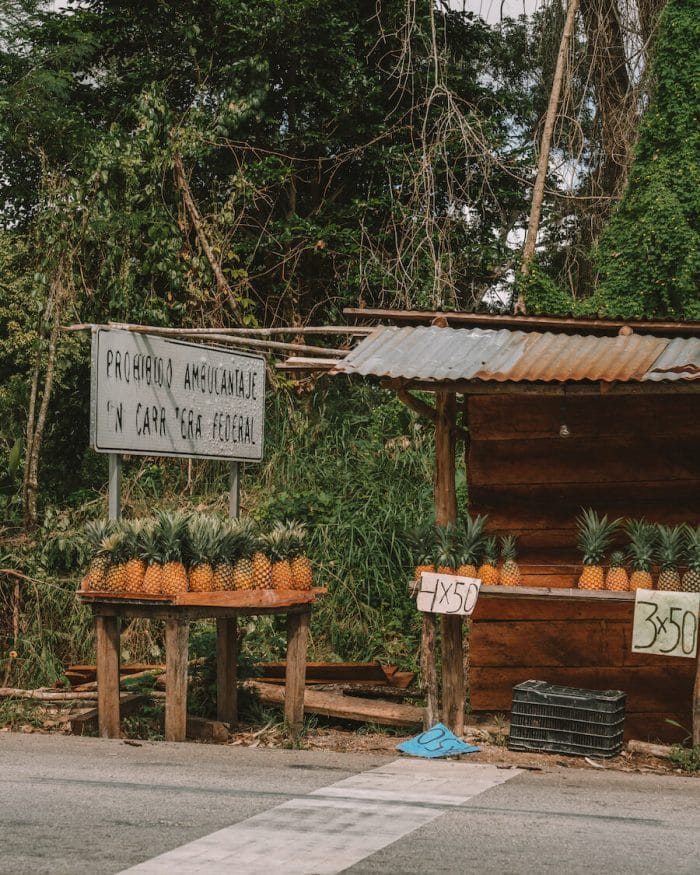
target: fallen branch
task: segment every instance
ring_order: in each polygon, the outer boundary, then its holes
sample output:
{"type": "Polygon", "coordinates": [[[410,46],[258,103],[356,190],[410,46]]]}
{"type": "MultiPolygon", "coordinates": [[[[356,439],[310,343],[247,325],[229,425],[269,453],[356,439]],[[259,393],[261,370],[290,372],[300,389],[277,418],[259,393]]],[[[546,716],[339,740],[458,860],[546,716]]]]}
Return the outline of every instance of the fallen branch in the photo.
{"type": "Polygon", "coordinates": [[[4,687],[0,689],[0,698],[6,698],[29,699],[39,701],[48,701],[59,702],[77,700],[95,700],[96,697],[94,692],[65,692],[43,689],[38,689],[30,690],[4,687]]]}
{"type": "Polygon", "coordinates": [[[627,744],[627,748],[629,752],[663,758],[668,758],[672,750],[671,746],[644,742],[634,740],[630,740],[627,744]]]}

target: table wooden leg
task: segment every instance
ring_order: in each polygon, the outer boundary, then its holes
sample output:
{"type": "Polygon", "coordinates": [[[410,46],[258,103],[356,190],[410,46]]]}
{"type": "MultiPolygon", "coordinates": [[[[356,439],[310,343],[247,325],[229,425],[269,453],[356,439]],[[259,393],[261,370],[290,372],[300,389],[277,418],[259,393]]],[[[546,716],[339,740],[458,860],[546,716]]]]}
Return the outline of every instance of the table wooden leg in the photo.
{"type": "Polygon", "coordinates": [[[237,622],[237,617],[217,619],[217,719],[230,724],[234,727],[238,725],[237,700],[238,635],[237,622]]]}
{"type": "Polygon", "coordinates": [[[96,649],[96,660],[99,736],[105,738],[120,738],[119,656],[120,652],[119,629],[119,618],[114,616],[96,616],[95,621],[96,649]]]}
{"type": "Polygon", "coordinates": [[[189,620],[179,618],[166,620],[165,635],[166,659],[166,694],[165,717],[165,741],[184,741],[186,737],[186,723],[188,664],[188,650],[189,620]]]}
{"type": "Polygon", "coordinates": [[[295,738],[299,735],[302,726],[304,711],[304,699],[307,652],[310,612],[287,614],[287,657],[285,687],[285,717],[290,734],[295,738]]]}
{"type": "Polygon", "coordinates": [[[437,673],[436,614],[423,612],[420,657],[421,686],[426,698],[426,704],[424,720],[424,730],[434,726],[439,720],[438,678],[437,673]]]}
{"type": "Polygon", "coordinates": [[[442,651],[443,723],[458,737],[463,735],[464,727],[465,685],[463,647],[463,618],[458,615],[442,615],[442,651]]]}

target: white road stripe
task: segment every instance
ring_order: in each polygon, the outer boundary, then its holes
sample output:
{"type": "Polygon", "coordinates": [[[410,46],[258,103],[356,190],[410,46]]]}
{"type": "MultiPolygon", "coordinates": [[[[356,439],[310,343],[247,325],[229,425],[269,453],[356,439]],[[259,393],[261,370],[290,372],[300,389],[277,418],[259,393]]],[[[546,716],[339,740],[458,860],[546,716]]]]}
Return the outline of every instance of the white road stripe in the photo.
{"type": "Polygon", "coordinates": [[[146,875],[231,875],[267,875],[271,872],[283,872],[287,875],[334,875],[440,816],[448,808],[461,805],[473,797],[519,774],[518,770],[501,770],[492,765],[410,759],[398,760],[314,791],[306,796],[289,801],[124,871],[146,875]]]}

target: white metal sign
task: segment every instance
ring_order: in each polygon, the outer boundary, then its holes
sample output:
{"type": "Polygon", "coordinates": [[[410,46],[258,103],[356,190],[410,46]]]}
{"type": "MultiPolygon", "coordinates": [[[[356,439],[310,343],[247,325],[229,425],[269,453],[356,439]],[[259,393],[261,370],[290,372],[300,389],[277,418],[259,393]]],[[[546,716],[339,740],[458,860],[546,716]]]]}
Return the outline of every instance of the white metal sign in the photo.
{"type": "Polygon", "coordinates": [[[91,445],[97,452],[221,459],[232,461],[261,461],[263,454],[265,374],[265,360],[258,356],[117,329],[95,329],[92,338],[91,409],[91,445]]]}
{"type": "Polygon", "coordinates": [[[430,613],[470,615],[475,607],[481,585],[481,579],[427,572],[423,572],[421,576],[420,585],[417,595],[416,605],[418,610],[430,613]]]}
{"type": "Polygon", "coordinates": [[[632,652],[657,654],[680,657],[694,658],[697,651],[698,627],[698,612],[700,608],[700,593],[686,593],[649,590],[640,589],[636,591],[632,646],[632,652]]]}

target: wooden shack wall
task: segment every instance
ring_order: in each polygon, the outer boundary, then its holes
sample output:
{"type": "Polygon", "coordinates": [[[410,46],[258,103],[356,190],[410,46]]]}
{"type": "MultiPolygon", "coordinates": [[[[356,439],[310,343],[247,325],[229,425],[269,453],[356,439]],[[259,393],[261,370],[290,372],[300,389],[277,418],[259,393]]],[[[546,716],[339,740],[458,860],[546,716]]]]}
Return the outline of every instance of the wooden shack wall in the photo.
{"type": "Polygon", "coordinates": [[[476,711],[510,712],[513,686],[530,679],[589,689],[620,689],[626,693],[625,737],[644,740],[683,741],[692,723],[691,708],[696,660],[631,653],[631,642],[634,602],[558,597],[491,596],[482,592],[473,616],[469,644],[469,679],[471,708],[476,711]],[[673,720],[686,730],[673,725],[668,720],[673,720]]]}
{"type": "Polygon", "coordinates": [[[513,533],[518,539],[527,585],[574,586],[580,559],[575,550],[575,518],[585,506],[613,516],[642,517],[663,523],[700,522],[700,400],[698,395],[675,395],[583,396],[483,395],[467,396],[465,413],[471,437],[467,463],[470,511],[489,514],[489,528],[497,533],[513,533]],[[562,422],[567,425],[571,436],[562,439],[559,433],[562,422]]]}

